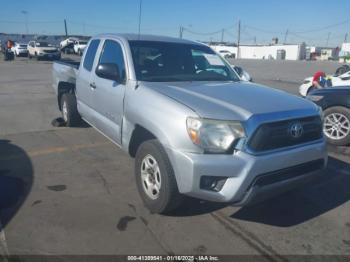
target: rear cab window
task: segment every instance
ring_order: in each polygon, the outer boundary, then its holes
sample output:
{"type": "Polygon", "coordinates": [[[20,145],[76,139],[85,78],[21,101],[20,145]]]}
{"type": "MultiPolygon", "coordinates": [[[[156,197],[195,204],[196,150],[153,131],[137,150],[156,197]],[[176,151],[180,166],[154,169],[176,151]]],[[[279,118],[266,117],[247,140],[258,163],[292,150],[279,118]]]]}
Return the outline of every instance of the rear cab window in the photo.
{"type": "Polygon", "coordinates": [[[83,66],[87,71],[91,72],[93,65],[97,50],[99,46],[100,42],[100,40],[96,39],[97,40],[92,40],[89,46],[85,56],[83,66]]]}

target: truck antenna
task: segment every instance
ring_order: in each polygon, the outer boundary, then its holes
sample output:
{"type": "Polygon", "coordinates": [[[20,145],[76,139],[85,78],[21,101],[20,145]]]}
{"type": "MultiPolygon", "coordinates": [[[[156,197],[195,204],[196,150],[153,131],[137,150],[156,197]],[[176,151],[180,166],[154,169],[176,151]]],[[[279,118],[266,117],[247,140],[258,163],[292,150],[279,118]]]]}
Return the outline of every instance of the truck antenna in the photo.
{"type": "Polygon", "coordinates": [[[141,26],[142,10],[142,0],[139,0],[139,11],[138,26],[138,39],[140,39],[141,30],[141,26]]]}
{"type": "MultiPolygon", "coordinates": [[[[142,0],[139,0],[139,11],[138,26],[138,40],[140,40],[141,29],[141,25],[142,11],[142,0]]],[[[136,90],[139,86],[139,82],[138,79],[136,79],[136,83],[135,88],[136,90]]],[[[139,55],[139,46],[137,49],[137,55],[139,55]]]]}

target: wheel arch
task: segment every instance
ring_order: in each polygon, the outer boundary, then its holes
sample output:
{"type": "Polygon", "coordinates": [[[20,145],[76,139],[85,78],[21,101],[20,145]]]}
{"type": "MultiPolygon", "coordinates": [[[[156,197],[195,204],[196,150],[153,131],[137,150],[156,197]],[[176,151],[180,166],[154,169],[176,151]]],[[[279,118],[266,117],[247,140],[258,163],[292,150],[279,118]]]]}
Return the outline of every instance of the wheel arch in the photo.
{"type": "Polygon", "coordinates": [[[138,124],[136,124],[130,138],[128,148],[128,152],[129,154],[133,159],[136,155],[136,153],[141,144],[149,140],[158,139],[152,132],[142,126],[138,124]]]}
{"type": "Polygon", "coordinates": [[[65,93],[69,93],[74,94],[75,92],[75,84],[70,83],[66,82],[60,82],[58,83],[57,96],[57,101],[60,112],[62,110],[61,105],[61,99],[63,94],[65,93]]]}

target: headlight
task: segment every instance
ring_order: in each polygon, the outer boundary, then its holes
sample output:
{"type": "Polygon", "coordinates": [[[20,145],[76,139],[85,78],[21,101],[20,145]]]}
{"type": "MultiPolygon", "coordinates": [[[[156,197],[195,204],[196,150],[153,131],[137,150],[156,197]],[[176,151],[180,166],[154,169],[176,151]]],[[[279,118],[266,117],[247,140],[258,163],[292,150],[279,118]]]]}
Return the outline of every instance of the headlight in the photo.
{"type": "Polygon", "coordinates": [[[318,107],[317,110],[320,116],[322,121],[324,120],[324,114],[323,110],[320,106],[316,106],[318,107]]]}
{"type": "Polygon", "coordinates": [[[307,84],[311,82],[310,80],[304,80],[303,84],[307,84]]]}
{"type": "Polygon", "coordinates": [[[232,145],[237,139],[245,137],[245,132],[240,122],[234,121],[208,120],[210,119],[191,118],[191,117],[187,119],[187,130],[191,140],[193,143],[201,147],[205,152],[216,153],[223,153],[228,151],[232,145]]]}
{"type": "Polygon", "coordinates": [[[315,102],[319,101],[324,98],[322,97],[324,96],[314,95],[310,95],[306,97],[308,98],[308,99],[315,102]]]}

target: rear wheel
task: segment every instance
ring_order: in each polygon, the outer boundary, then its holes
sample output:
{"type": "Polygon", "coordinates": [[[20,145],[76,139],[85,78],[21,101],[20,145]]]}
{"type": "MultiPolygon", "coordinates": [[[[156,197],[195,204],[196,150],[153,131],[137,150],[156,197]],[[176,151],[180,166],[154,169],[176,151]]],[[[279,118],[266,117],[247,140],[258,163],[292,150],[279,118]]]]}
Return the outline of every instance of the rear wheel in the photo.
{"type": "Polygon", "coordinates": [[[81,118],[78,112],[76,98],[74,94],[66,93],[62,95],[61,102],[61,106],[62,116],[66,124],[66,126],[71,127],[78,126],[81,120],[81,118]]]}
{"type": "Polygon", "coordinates": [[[324,123],[323,130],[325,135],[328,142],[335,145],[342,146],[350,144],[350,109],[343,107],[332,107],[325,110],[324,115],[324,123]]]}
{"type": "Polygon", "coordinates": [[[338,76],[343,74],[349,71],[350,71],[350,66],[348,65],[344,65],[340,67],[336,70],[336,71],[335,75],[338,76]]]}
{"type": "Polygon", "coordinates": [[[139,193],[146,207],[153,213],[167,213],[177,208],[182,202],[183,196],[179,193],[173,169],[166,153],[161,144],[156,140],[149,140],[142,144],[137,151],[135,159],[135,171],[136,181],[139,193]]]}
{"type": "Polygon", "coordinates": [[[306,96],[310,94],[309,93],[313,90],[313,86],[311,86],[307,89],[306,96]]]}

